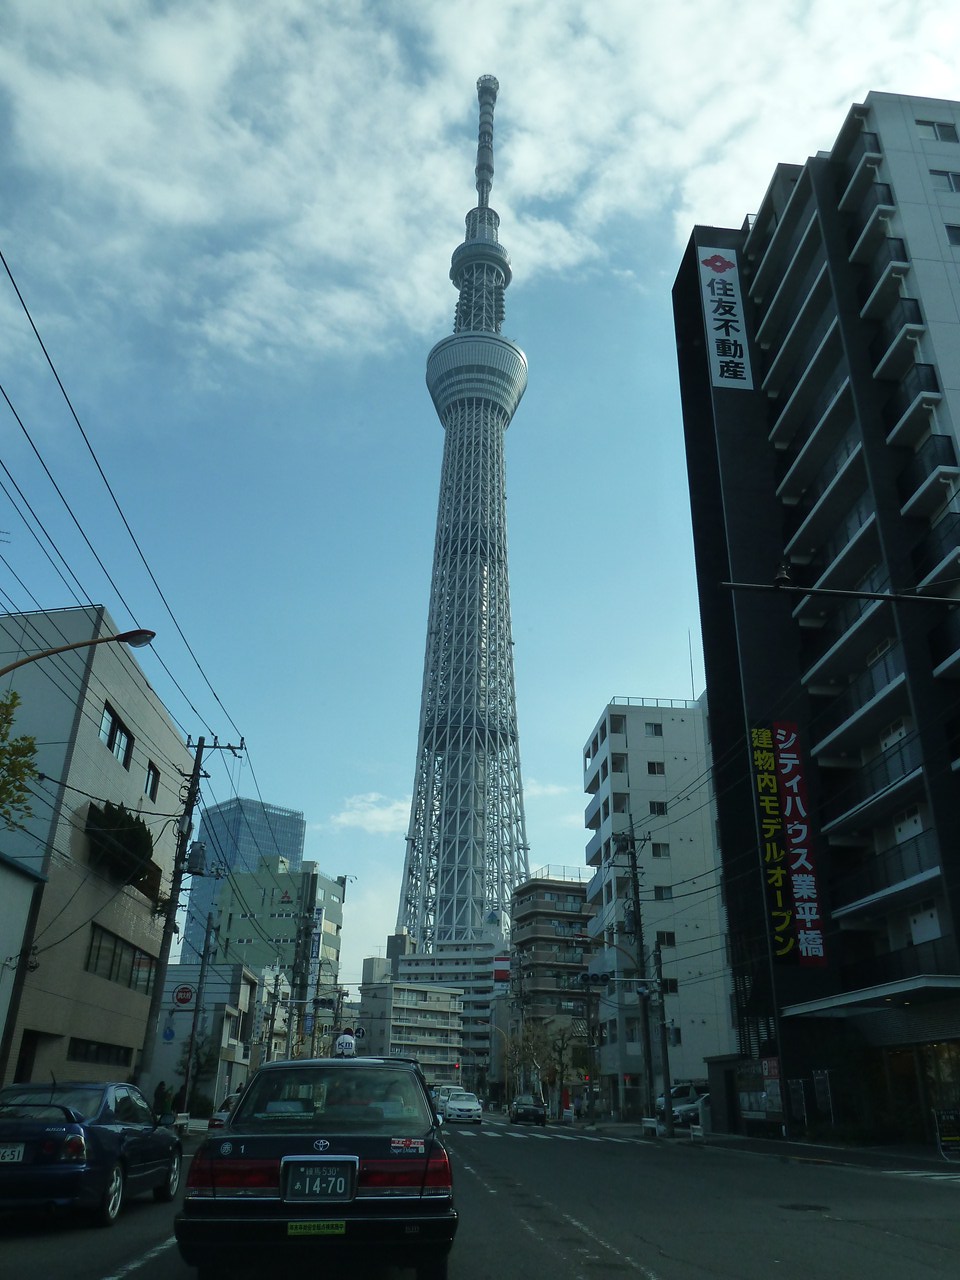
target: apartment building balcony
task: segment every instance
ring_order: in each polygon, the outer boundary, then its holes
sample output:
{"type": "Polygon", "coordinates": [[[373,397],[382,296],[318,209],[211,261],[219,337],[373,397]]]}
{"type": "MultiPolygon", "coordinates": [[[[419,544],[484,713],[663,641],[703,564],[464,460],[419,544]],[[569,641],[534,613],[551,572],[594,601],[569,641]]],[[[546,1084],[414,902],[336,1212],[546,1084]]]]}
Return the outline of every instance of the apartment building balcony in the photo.
{"type": "Polygon", "coordinates": [[[857,990],[918,977],[957,973],[957,950],[954,937],[948,936],[870,957],[841,967],[841,981],[846,990],[857,990]]]}
{"type": "Polygon", "coordinates": [[[918,363],[910,366],[883,407],[882,416],[887,443],[914,446],[926,435],[930,428],[932,408],[943,399],[935,367],[929,364],[918,363]]]}
{"type": "Polygon", "coordinates": [[[867,263],[871,261],[879,242],[886,238],[888,222],[896,212],[891,188],[887,183],[872,182],[866,188],[854,216],[850,234],[851,247],[848,259],[854,263],[867,263]]]}
{"type": "Polygon", "coordinates": [[[609,805],[609,795],[605,792],[593,796],[584,811],[584,827],[589,830],[598,830],[602,820],[602,812],[604,804],[609,805]]]}
{"type": "Polygon", "coordinates": [[[799,182],[772,235],[754,274],[749,293],[755,302],[761,303],[766,296],[775,292],[775,282],[790,271],[793,264],[800,255],[801,248],[816,218],[812,195],[808,185],[802,189],[799,182]]]}
{"type": "Polygon", "coordinates": [[[874,825],[903,808],[920,791],[923,758],[919,739],[913,734],[895,743],[880,755],[859,765],[853,759],[834,768],[835,760],[821,760],[821,777],[825,786],[822,829],[825,835],[841,833],[847,827],[858,830],[874,825]]]}
{"type": "Polygon", "coordinates": [[[912,553],[918,588],[927,589],[941,583],[952,585],[960,575],[960,511],[950,509],[931,527],[912,553]]]}
{"type": "Polygon", "coordinates": [[[864,492],[867,482],[859,433],[851,431],[806,491],[802,502],[793,508],[788,508],[785,523],[785,550],[792,559],[801,561],[814,555],[820,542],[864,492]]]}
{"type": "Polygon", "coordinates": [[[849,378],[845,371],[841,371],[838,382],[825,388],[812,404],[806,420],[811,426],[804,439],[802,429],[796,433],[796,449],[780,451],[782,477],[777,486],[777,497],[785,503],[801,501],[807,489],[835,451],[842,449],[840,442],[851,436],[859,442],[860,434],[856,420],[849,378]]]}
{"type": "Polygon", "coordinates": [[[864,190],[870,185],[875,183],[876,171],[882,160],[882,154],[878,134],[863,130],[857,137],[853,144],[843,167],[840,185],[839,207],[841,211],[848,212],[856,209],[862,200],[864,190]]]}
{"type": "MultiPolygon", "coordinates": [[[[852,583],[860,582],[879,558],[876,512],[872,509],[870,496],[865,494],[847,512],[844,518],[836,523],[829,538],[825,539],[809,558],[809,562],[817,574],[816,587],[846,588],[852,583]]],[[[823,600],[816,597],[799,597],[793,615],[799,619],[812,608],[820,615],[823,611],[823,600]]]]}
{"type": "Polygon", "coordinates": [[[794,259],[779,283],[769,305],[759,321],[756,338],[761,350],[774,346],[784,327],[789,328],[799,303],[800,311],[805,309],[814,293],[819,294],[827,278],[825,254],[815,218],[811,218],[794,259]]]}
{"type": "Polygon", "coordinates": [[[904,659],[900,646],[896,645],[883,654],[835,697],[816,715],[814,727],[817,737],[814,753],[820,755],[855,748],[867,738],[875,735],[886,725],[908,713],[909,705],[904,659]]]}
{"type": "MultiPolygon", "coordinates": [[[[601,830],[597,830],[587,843],[585,851],[585,860],[587,865],[593,867],[598,866],[602,853],[604,842],[604,836],[601,830]]],[[[587,897],[588,901],[592,899],[588,887],[587,897]]]]}
{"type": "Polygon", "coordinates": [[[846,372],[838,322],[835,315],[829,315],[826,327],[821,335],[818,327],[816,344],[810,352],[805,347],[800,365],[795,365],[796,380],[791,389],[787,383],[782,390],[786,399],[770,433],[769,439],[778,449],[787,447],[806,418],[816,416],[810,411],[818,408],[824,396],[824,387],[832,390],[838,387],[846,372]]]}
{"type": "Polygon", "coordinates": [[[934,665],[933,676],[960,679],[960,611],[951,610],[946,616],[931,632],[929,640],[932,660],[934,665]]]}
{"type": "Polygon", "coordinates": [[[934,831],[923,831],[910,839],[880,853],[868,856],[859,867],[839,876],[831,882],[830,897],[833,918],[845,918],[867,911],[875,911],[880,905],[885,911],[898,904],[898,898],[915,893],[919,887],[940,876],[941,870],[940,852],[934,831]]]}
{"type": "Polygon", "coordinates": [[[823,338],[834,315],[831,305],[829,281],[825,269],[818,274],[816,287],[805,296],[798,307],[796,298],[792,321],[779,346],[764,351],[764,369],[761,388],[771,397],[778,394],[797,368],[803,369],[809,362],[823,338]]]}
{"type": "Polygon", "coordinates": [[[926,330],[919,302],[915,298],[901,297],[882,321],[869,349],[874,378],[889,381],[899,380],[908,369],[916,363],[917,343],[926,330]]]}
{"type": "Polygon", "coordinates": [[[901,283],[911,269],[905,243],[901,238],[886,236],[879,241],[869,265],[865,269],[857,294],[861,303],[860,315],[862,319],[880,319],[887,313],[901,293],[901,283]]]}
{"type": "MultiPolygon", "coordinates": [[[[804,656],[807,664],[800,678],[805,687],[835,681],[845,673],[865,663],[867,655],[883,642],[890,632],[889,607],[881,601],[854,599],[836,602],[836,607],[821,629],[804,628],[804,656]]],[[[877,572],[855,588],[864,592],[884,589],[880,582],[880,576],[877,572]]]]}
{"type": "Polygon", "coordinates": [[[911,457],[898,476],[898,490],[902,501],[901,514],[910,517],[928,515],[942,507],[960,473],[954,441],[951,436],[931,434],[911,457]]]}

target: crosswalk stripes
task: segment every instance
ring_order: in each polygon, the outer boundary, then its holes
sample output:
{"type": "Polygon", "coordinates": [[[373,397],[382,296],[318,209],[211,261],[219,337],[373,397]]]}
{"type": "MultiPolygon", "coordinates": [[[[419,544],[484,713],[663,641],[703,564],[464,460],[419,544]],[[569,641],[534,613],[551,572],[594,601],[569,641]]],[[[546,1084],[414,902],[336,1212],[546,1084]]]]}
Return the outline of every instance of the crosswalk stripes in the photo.
{"type": "MultiPolygon", "coordinates": [[[[555,1142],[586,1142],[637,1145],[635,1141],[610,1135],[596,1135],[563,1133],[554,1131],[538,1131],[531,1129],[502,1128],[494,1125],[488,1125],[481,1128],[462,1129],[455,1132],[469,1138],[487,1138],[492,1140],[511,1139],[522,1141],[529,1140],[555,1142]]],[[[448,1137],[452,1133],[448,1130],[448,1137]]]]}
{"type": "Polygon", "coordinates": [[[940,1182],[960,1183],[960,1172],[946,1172],[915,1170],[883,1170],[882,1172],[888,1176],[940,1182]]]}

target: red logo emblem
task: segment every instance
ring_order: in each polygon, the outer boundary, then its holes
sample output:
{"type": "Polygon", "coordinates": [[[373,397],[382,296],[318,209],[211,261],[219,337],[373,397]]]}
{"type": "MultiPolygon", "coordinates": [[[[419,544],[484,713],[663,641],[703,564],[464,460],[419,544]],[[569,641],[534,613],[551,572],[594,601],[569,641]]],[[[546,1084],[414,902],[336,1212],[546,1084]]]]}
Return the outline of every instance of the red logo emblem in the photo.
{"type": "Polygon", "coordinates": [[[735,268],[735,263],[725,258],[720,253],[716,253],[709,258],[701,260],[703,265],[718,274],[721,274],[731,269],[735,268]]]}

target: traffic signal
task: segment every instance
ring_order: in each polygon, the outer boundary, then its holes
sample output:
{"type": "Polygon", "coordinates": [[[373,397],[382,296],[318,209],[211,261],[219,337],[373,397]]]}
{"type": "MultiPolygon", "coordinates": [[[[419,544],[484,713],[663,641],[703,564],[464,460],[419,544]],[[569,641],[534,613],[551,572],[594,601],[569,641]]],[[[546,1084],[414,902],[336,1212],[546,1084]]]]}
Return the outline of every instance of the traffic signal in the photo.
{"type": "Polygon", "coordinates": [[[607,972],[592,973],[584,971],[579,974],[579,982],[586,985],[607,985],[612,979],[613,975],[607,972]]]}

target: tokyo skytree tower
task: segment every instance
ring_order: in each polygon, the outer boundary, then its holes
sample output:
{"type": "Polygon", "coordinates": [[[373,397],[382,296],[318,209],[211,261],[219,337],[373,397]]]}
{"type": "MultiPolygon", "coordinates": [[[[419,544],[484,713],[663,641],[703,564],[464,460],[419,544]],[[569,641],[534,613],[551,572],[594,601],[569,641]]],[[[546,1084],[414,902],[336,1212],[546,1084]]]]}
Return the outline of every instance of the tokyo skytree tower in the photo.
{"type": "Polygon", "coordinates": [[[426,381],[445,434],[427,634],[416,773],[396,930],[406,929],[422,953],[439,943],[508,937],[511,892],[529,876],[518,740],[509,593],[504,452],[504,436],[527,385],[527,359],[519,347],[501,335],[505,290],[512,276],[508,254],[498,242],[499,215],[488,205],[493,176],[493,116],[499,85],[494,76],[482,76],[477,83],[480,111],[476,171],[477,206],[467,214],[465,240],[452,254],[450,277],[459,293],[453,335],[439,342],[428,355],[426,381]]]}

